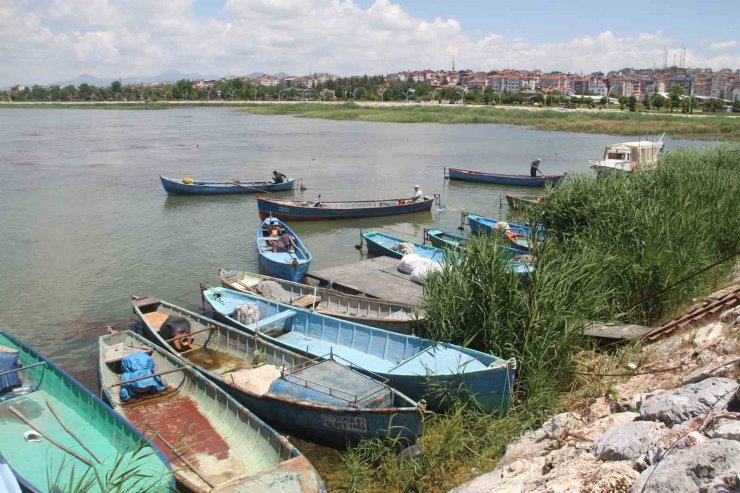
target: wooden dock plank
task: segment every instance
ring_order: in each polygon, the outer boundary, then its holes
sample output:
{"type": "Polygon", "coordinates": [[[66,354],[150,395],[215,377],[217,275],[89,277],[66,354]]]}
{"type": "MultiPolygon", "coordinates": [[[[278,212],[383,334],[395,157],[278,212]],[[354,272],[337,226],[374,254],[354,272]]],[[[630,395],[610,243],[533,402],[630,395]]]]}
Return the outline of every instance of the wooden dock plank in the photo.
{"type": "Polygon", "coordinates": [[[604,339],[621,340],[628,340],[640,337],[650,332],[653,328],[634,324],[620,324],[594,323],[584,329],[583,334],[587,336],[604,339]]]}
{"type": "Polygon", "coordinates": [[[380,256],[349,264],[309,272],[306,276],[317,281],[320,286],[331,286],[335,289],[346,292],[354,292],[389,301],[420,305],[423,294],[423,287],[410,281],[410,276],[397,270],[398,259],[380,256]]]}

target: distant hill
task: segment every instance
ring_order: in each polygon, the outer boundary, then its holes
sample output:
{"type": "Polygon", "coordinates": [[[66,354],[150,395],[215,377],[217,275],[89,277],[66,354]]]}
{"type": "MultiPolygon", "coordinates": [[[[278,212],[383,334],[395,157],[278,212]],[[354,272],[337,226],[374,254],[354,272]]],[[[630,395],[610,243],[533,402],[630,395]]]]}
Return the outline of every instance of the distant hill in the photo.
{"type": "MultiPolygon", "coordinates": [[[[197,80],[203,79],[210,80],[215,80],[222,77],[218,75],[197,73],[185,73],[172,69],[170,69],[157,75],[151,76],[136,76],[120,78],[123,84],[167,82],[175,82],[182,79],[197,80]]],[[[100,87],[109,85],[119,78],[111,78],[99,77],[87,74],[83,74],[73,79],[60,81],[52,83],[51,85],[65,86],[70,85],[78,86],[83,83],[100,87]]],[[[265,72],[252,72],[245,77],[256,78],[265,74],[265,72]]],[[[282,72],[271,74],[281,79],[289,76],[289,74],[282,72]]],[[[240,76],[234,75],[230,75],[225,78],[235,78],[240,76]]]]}
{"type": "MultiPolygon", "coordinates": [[[[122,84],[143,83],[168,82],[174,82],[181,79],[191,79],[189,80],[204,79],[211,80],[220,78],[220,76],[211,74],[191,73],[184,73],[170,68],[169,70],[153,76],[136,76],[121,78],[122,84]]],[[[60,86],[73,85],[78,86],[83,83],[98,86],[107,86],[119,78],[102,78],[87,74],[83,74],[73,79],[55,82],[51,84],[60,86]]]]}

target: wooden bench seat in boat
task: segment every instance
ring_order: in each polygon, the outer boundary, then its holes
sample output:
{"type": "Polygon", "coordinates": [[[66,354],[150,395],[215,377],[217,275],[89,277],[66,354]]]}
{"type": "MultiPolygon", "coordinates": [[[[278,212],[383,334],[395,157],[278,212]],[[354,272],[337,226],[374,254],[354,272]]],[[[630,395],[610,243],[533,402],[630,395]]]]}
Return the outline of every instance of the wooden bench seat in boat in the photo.
{"type": "Polygon", "coordinates": [[[292,310],[287,310],[265,318],[253,323],[246,326],[251,330],[258,332],[264,327],[266,327],[269,325],[288,320],[292,318],[296,315],[296,312],[292,310]]]}
{"type": "Polygon", "coordinates": [[[146,321],[153,329],[158,330],[161,326],[167,319],[170,315],[166,313],[155,311],[156,312],[151,312],[143,314],[146,321]]]}

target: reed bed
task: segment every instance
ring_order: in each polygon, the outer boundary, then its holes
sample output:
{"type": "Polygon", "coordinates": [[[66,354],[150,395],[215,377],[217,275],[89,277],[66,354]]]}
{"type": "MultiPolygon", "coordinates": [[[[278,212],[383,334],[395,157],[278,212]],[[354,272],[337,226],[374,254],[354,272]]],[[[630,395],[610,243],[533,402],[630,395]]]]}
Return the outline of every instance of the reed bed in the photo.
{"type": "MultiPolygon", "coordinates": [[[[650,324],[674,315],[676,309],[717,286],[738,261],[736,257],[661,293],[690,274],[739,251],[740,237],[740,146],[731,146],[668,153],[656,171],[632,176],[614,175],[596,179],[592,176],[573,176],[560,186],[547,189],[545,204],[529,212],[529,221],[543,224],[549,234],[535,246],[536,271],[527,282],[521,282],[499,261],[506,257],[494,238],[475,238],[469,243],[466,256],[448,263],[443,272],[427,280],[424,301],[427,319],[424,336],[480,349],[507,358],[516,357],[519,364],[514,405],[506,416],[483,415],[468,403],[460,402],[449,413],[432,417],[420,442],[425,452],[421,458],[398,460],[395,451],[378,442],[364,442],[347,454],[348,491],[444,491],[481,471],[492,469],[508,443],[577,396],[602,394],[609,389],[581,377],[583,354],[596,354],[590,342],[581,333],[590,320],[635,321],[650,324]]],[[[633,348],[608,357],[610,368],[618,359],[635,357],[633,348]]]]}

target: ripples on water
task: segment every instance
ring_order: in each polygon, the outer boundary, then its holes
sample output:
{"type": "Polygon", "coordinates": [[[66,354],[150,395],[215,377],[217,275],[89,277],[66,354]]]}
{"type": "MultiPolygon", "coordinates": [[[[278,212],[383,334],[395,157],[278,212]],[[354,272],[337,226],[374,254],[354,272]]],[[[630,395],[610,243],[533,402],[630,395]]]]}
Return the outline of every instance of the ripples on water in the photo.
{"type": "MultiPolygon", "coordinates": [[[[538,131],[503,125],[394,124],[314,120],[302,118],[257,116],[225,108],[190,108],[159,111],[32,109],[0,109],[0,185],[0,324],[44,351],[64,365],[93,369],[96,347],[94,330],[71,336],[65,333],[74,321],[122,319],[130,316],[129,295],[136,294],[197,303],[199,282],[217,282],[217,268],[258,270],[253,238],[259,221],[253,196],[195,197],[166,197],[157,177],[161,174],[174,177],[262,179],[277,170],[302,178],[309,190],[294,193],[299,200],[314,200],[320,192],[323,200],[378,198],[411,196],[416,183],[427,193],[441,192],[446,211],[374,219],[291,224],[314,254],[313,269],[360,260],[364,254],[355,249],[361,229],[378,229],[420,242],[425,226],[455,231],[462,208],[497,217],[506,210],[499,208],[499,196],[506,192],[505,188],[443,181],[443,165],[509,173],[527,173],[529,162],[540,156],[545,173],[587,170],[587,159],[599,157],[605,144],[627,140],[623,137],[538,131]]],[[[668,148],[692,143],[667,141],[668,148]]]]}

